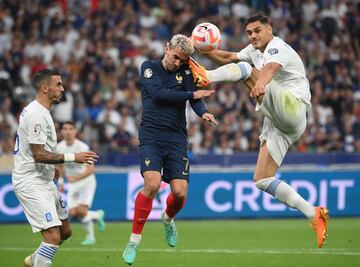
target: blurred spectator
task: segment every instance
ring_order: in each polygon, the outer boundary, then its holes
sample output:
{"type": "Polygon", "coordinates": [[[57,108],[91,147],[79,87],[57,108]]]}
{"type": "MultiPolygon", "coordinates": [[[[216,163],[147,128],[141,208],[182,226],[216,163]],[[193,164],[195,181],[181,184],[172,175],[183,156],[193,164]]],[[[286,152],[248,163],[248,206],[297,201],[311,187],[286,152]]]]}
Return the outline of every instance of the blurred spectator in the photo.
{"type": "Polygon", "coordinates": [[[304,20],[305,23],[309,25],[314,21],[316,13],[319,9],[319,7],[315,0],[306,0],[306,1],[302,3],[302,16],[304,20]]]}
{"type": "Polygon", "coordinates": [[[5,136],[13,138],[14,137],[17,130],[18,125],[17,121],[14,116],[11,112],[11,98],[6,96],[0,104],[0,123],[4,126],[4,130],[6,127],[6,132],[5,136]]]}
{"type": "Polygon", "coordinates": [[[55,105],[54,106],[52,110],[53,119],[58,122],[60,122],[73,121],[74,105],[74,101],[72,93],[69,89],[66,89],[64,94],[60,103],[55,105]]]}
{"type": "Polygon", "coordinates": [[[110,99],[106,101],[105,106],[100,112],[98,115],[96,119],[96,123],[100,126],[100,135],[103,136],[99,139],[104,143],[106,143],[110,142],[112,137],[116,132],[121,121],[121,117],[120,113],[116,110],[116,103],[114,98],[110,98],[110,99]]]}
{"type": "MultiPolygon", "coordinates": [[[[10,74],[4,67],[4,65],[1,61],[0,64],[0,89],[1,87],[0,100],[2,96],[10,96],[13,94],[11,93],[12,87],[12,81],[10,75],[10,74]]],[[[11,104],[11,99],[9,99],[10,101],[11,104]]]]}
{"type": "MultiPolygon", "coordinates": [[[[73,119],[82,130],[81,134],[85,141],[100,151],[106,152],[109,147],[122,153],[127,153],[137,149],[137,129],[141,121],[141,94],[138,83],[139,67],[145,59],[160,57],[166,43],[173,34],[180,33],[189,35],[196,24],[207,20],[217,25],[222,33],[221,49],[238,51],[248,44],[243,24],[244,19],[259,9],[269,15],[275,32],[292,45],[303,59],[311,85],[313,109],[308,111],[308,128],[292,150],[301,152],[360,151],[360,1],[350,0],[323,1],[309,0],[301,2],[296,0],[254,1],[141,1],[110,0],[102,1],[1,1],[0,7],[0,148],[8,154],[17,126],[18,109],[25,105],[33,91],[31,87],[31,76],[35,71],[47,67],[56,69],[63,74],[66,92],[63,101],[53,109],[54,119],[59,122],[73,119]]],[[[259,150],[258,134],[262,126],[260,117],[242,84],[238,82],[209,85],[218,92],[206,100],[209,111],[217,117],[219,124],[216,128],[210,128],[188,112],[189,138],[192,154],[211,153],[228,154],[259,150]]],[[[213,63],[201,56],[194,54],[197,59],[208,68],[216,67],[213,63]]]]}

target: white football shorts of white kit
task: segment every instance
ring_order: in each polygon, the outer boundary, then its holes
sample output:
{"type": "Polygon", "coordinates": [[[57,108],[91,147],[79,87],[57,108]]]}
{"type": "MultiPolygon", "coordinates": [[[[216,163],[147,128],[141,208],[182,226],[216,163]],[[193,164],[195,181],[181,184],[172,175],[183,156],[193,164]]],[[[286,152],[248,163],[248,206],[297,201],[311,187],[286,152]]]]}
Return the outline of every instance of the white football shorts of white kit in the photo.
{"type": "Polygon", "coordinates": [[[91,208],[96,189],[96,179],[94,174],[90,174],[87,178],[71,183],[68,184],[67,203],[68,208],[70,209],[76,207],[80,205],[86,205],[91,208]]]}
{"type": "Polygon", "coordinates": [[[64,220],[68,218],[68,214],[66,209],[65,204],[60,195],[56,186],[53,182],[50,182],[46,184],[31,185],[30,183],[25,186],[27,187],[14,187],[14,191],[22,206],[27,219],[32,227],[32,231],[35,233],[44,230],[57,226],[61,226],[62,224],[61,220],[64,220]]]}
{"type": "Polygon", "coordinates": [[[301,99],[297,99],[289,90],[282,89],[276,81],[273,80],[266,85],[266,91],[262,103],[256,105],[256,110],[262,113],[265,117],[264,119],[262,132],[259,138],[262,145],[265,140],[270,154],[277,164],[279,166],[280,166],[289,148],[303,133],[306,127],[307,122],[306,115],[307,106],[301,99]]]}

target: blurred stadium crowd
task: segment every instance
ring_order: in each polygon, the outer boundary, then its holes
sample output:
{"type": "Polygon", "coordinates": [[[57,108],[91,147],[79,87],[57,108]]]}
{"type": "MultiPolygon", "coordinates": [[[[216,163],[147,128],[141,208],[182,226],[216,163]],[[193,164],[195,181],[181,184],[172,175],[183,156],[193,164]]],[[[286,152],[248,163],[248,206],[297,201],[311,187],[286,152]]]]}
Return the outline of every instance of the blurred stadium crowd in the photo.
{"type": "MultiPolygon", "coordinates": [[[[190,36],[195,25],[201,22],[208,21],[217,25],[222,33],[221,49],[239,52],[248,42],[243,26],[244,19],[254,12],[262,11],[271,18],[274,32],[292,46],[302,56],[311,85],[313,110],[308,113],[308,128],[300,140],[291,149],[295,151],[306,152],[324,152],[331,151],[360,152],[360,1],[330,0],[283,1],[279,0],[250,0],[246,1],[210,0],[181,1],[177,0],[57,0],[1,0],[0,8],[0,155],[12,154],[19,112],[34,96],[35,92],[31,85],[31,77],[34,72],[45,67],[57,69],[62,75],[66,91],[63,101],[52,110],[53,116],[58,128],[61,122],[72,120],[76,121],[80,137],[101,154],[111,150],[127,153],[138,150],[137,129],[141,119],[141,93],[138,86],[139,67],[144,60],[161,57],[166,43],[174,33],[182,33],[190,36]]],[[[203,123],[192,111],[188,111],[188,124],[190,148],[194,154],[205,153],[228,154],[258,150],[258,137],[262,124],[262,119],[254,110],[254,105],[242,83],[212,84],[217,91],[216,95],[206,100],[209,109],[220,122],[216,127],[203,123]]],[[[217,67],[202,55],[195,55],[196,59],[209,68],[217,67]]]]}

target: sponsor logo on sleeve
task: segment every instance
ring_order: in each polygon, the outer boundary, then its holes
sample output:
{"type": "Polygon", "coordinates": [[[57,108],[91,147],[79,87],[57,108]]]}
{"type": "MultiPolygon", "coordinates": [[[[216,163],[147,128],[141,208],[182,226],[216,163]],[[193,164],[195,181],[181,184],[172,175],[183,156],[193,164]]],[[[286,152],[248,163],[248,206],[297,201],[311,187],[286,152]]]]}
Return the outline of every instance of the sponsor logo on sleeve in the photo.
{"type": "Polygon", "coordinates": [[[279,52],[277,48],[270,48],[268,51],[268,52],[270,55],[274,55],[278,53],[279,52]]]}
{"type": "Polygon", "coordinates": [[[144,76],[145,78],[149,78],[152,77],[153,74],[152,69],[148,68],[147,67],[144,71],[144,76]]]}
{"type": "Polygon", "coordinates": [[[38,136],[39,134],[40,136],[41,130],[41,124],[37,123],[39,124],[35,124],[34,127],[34,135],[38,136]]]}

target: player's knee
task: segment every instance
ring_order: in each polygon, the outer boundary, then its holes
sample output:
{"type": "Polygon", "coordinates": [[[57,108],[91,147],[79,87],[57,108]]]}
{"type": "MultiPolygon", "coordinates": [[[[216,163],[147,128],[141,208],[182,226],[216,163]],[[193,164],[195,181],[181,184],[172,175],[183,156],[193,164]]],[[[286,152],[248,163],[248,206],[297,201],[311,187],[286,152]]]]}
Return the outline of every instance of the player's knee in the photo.
{"type": "Polygon", "coordinates": [[[78,214],[77,209],[73,208],[72,207],[69,211],[69,215],[74,218],[78,217],[78,214]]]}
{"type": "Polygon", "coordinates": [[[177,200],[181,202],[186,200],[186,195],[187,197],[186,190],[177,189],[173,189],[172,192],[172,193],[177,200]]]}
{"type": "Polygon", "coordinates": [[[86,216],[88,211],[89,210],[85,207],[79,207],[77,210],[77,212],[78,216],[82,218],[86,216]]]}
{"type": "Polygon", "coordinates": [[[158,192],[160,188],[160,184],[162,183],[155,181],[147,181],[144,186],[143,192],[145,196],[150,197],[150,198],[155,197],[158,192]]]}
{"type": "Polygon", "coordinates": [[[48,235],[44,236],[44,240],[45,242],[50,244],[57,245],[61,244],[61,237],[60,233],[55,233],[55,232],[50,235],[48,235]]]}
{"type": "Polygon", "coordinates": [[[81,210],[79,211],[78,212],[78,217],[84,218],[87,214],[87,211],[85,210],[81,210]]]}
{"type": "Polygon", "coordinates": [[[69,239],[72,235],[72,229],[70,228],[71,229],[67,229],[61,233],[61,240],[63,241],[69,239]]]}

